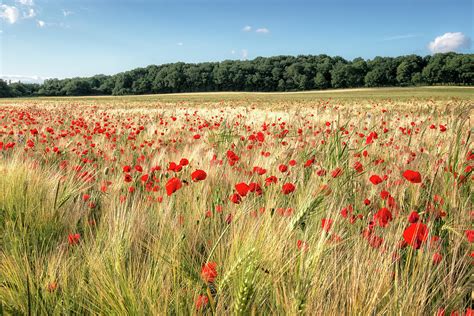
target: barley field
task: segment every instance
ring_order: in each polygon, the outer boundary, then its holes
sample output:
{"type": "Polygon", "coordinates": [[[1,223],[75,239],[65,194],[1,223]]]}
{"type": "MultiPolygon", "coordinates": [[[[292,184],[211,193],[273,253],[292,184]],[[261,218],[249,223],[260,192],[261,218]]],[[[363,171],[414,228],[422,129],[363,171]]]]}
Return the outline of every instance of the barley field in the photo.
{"type": "Polygon", "coordinates": [[[377,89],[299,93],[222,93],[119,97],[1,99],[0,109],[0,314],[10,315],[165,315],[472,315],[473,298],[474,230],[473,186],[474,148],[472,139],[474,88],[435,87],[431,88],[377,89]]]}

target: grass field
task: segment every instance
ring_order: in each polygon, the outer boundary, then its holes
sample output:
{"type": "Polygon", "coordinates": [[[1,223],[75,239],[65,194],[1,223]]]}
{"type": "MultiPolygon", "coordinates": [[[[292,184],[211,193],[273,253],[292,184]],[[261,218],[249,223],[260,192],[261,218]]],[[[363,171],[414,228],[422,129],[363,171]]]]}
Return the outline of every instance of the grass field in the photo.
{"type": "Polygon", "coordinates": [[[339,315],[464,315],[472,312],[473,225],[473,186],[474,149],[472,138],[473,88],[434,87],[287,93],[208,93],[114,97],[0,99],[0,314],[17,314],[244,315],[268,314],[339,315]]]}

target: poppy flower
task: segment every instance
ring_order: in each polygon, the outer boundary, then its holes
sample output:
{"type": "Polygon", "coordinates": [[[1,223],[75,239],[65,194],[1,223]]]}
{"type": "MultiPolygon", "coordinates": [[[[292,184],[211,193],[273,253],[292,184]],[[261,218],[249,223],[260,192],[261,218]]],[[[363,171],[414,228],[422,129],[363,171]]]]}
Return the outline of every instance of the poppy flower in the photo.
{"type": "Polygon", "coordinates": [[[218,274],[217,273],[216,266],[217,268],[217,263],[213,262],[208,262],[202,266],[201,272],[201,276],[204,281],[208,282],[213,283],[217,277],[218,274]]]}
{"type": "Polygon", "coordinates": [[[426,241],[428,237],[428,229],[426,225],[420,222],[416,222],[418,223],[413,223],[404,230],[403,236],[404,240],[415,249],[419,249],[421,247],[422,243],[426,241]]]}
{"type": "Polygon", "coordinates": [[[308,168],[309,167],[314,163],[315,159],[310,159],[306,161],[304,165],[305,168],[308,168]]]}
{"type": "Polygon", "coordinates": [[[392,222],[392,213],[387,209],[389,208],[381,208],[374,216],[374,220],[378,223],[380,227],[386,227],[391,220],[392,222]]]}
{"type": "Polygon", "coordinates": [[[410,223],[414,223],[418,222],[419,218],[419,214],[417,212],[413,211],[413,213],[412,211],[408,217],[408,220],[410,223]]]}
{"type": "Polygon", "coordinates": [[[198,170],[195,171],[191,173],[191,176],[192,180],[196,182],[197,181],[205,180],[207,176],[206,172],[198,169],[198,170]]]}
{"type": "Polygon", "coordinates": [[[419,172],[411,170],[407,170],[403,173],[403,177],[407,180],[412,183],[421,183],[421,175],[419,172]]]}
{"type": "Polygon", "coordinates": [[[76,233],[77,234],[69,234],[68,237],[68,241],[69,245],[75,245],[79,243],[80,238],[80,234],[76,233]]]}
{"type": "Polygon", "coordinates": [[[382,178],[379,177],[381,176],[375,175],[371,175],[369,179],[372,184],[377,185],[383,182],[382,178]]]}
{"type": "Polygon", "coordinates": [[[331,172],[331,176],[334,178],[335,178],[339,176],[343,173],[343,170],[341,168],[337,168],[335,169],[331,172]]]}
{"type": "Polygon", "coordinates": [[[359,173],[361,173],[363,170],[363,165],[359,162],[358,161],[354,163],[353,168],[359,173]]]}
{"type": "Polygon", "coordinates": [[[234,203],[235,204],[239,204],[241,201],[242,200],[240,195],[235,193],[236,194],[232,194],[230,197],[230,201],[234,203]]]}
{"type": "Polygon", "coordinates": [[[261,195],[263,192],[261,186],[257,183],[253,182],[249,184],[249,190],[250,192],[254,192],[257,195],[261,195]]]}
{"type": "Polygon", "coordinates": [[[333,222],[333,220],[332,219],[324,218],[321,221],[321,225],[322,229],[326,232],[329,232],[332,226],[333,222]]]}
{"type": "Polygon", "coordinates": [[[437,265],[438,264],[442,261],[442,255],[437,252],[437,253],[434,254],[432,258],[433,264],[437,265]]]}
{"type": "Polygon", "coordinates": [[[135,165],[134,168],[137,172],[142,172],[143,170],[142,166],[139,165],[135,165]]]}
{"type": "Polygon", "coordinates": [[[469,242],[469,243],[473,243],[474,241],[474,230],[466,230],[465,232],[465,236],[466,236],[469,242]]]}
{"type": "Polygon", "coordinates": [[[170,179],[169,179],[165,186],[167,193],[168,196],[172,196],[171,195],[182,187],[182,183],[180,179],[175,177],[174,177],[170,179]]]}
{"type": "Polygon", "coordinates": [[[206,307],[209,301],[209,299],[207,295],[199,295],[196,300],[195,305],[197,310],[198,310],[202,309],[206,307]]]}
{"type": "Polygon", "coordinates": [[[282,190],[283,194],[287,195],[291,193],[295,190],[295,186],[291,183],[286,183],[282,186],[282,190]]]}
{"type": "Polygon", "coordinates": [[[301,240],[297,240],[297,246],[298,250],[308,251],[309,247],[308,243],[301,240]]]}
{"type": "Polygon", "coordinates": [[[239,195],[243,197],[245,197],[248,193],[250,189],[250,188],[246,183],[242,182],[235,185],[235,188],[239,195]]]}
{"type": "Polygon", "coordinates": [[[126,174],[124,177],[124,181],[128,183],[132,181],[133,179],[131,175],[130,174],[126,174]]]}
{"type": "Polygon", "coordinates": [[[180,161],[179,165],[184,166],[188,165],[189,163],[188,159],[184,158],[183,157],[180,161]]]}
{"type": "Polygon", "coordinates": [[[271,176],[265,179],[265,185],[267,186],[272,184],[273,183],[277,183],[278,180],[276,176],[271,176]]]}
{"type": "Polygon", "coordinates": [[[131,171],[131,167],[127,165],[123,167],[123,172],[126,173],[130,172],[131,171]]]}
{"type": "Polygon", "coordinates": [[[280,172],[284,173],[285,172],[289,169],[288,168],[286,165],[282,164],[278,166],[278,168],[280,172]]]}

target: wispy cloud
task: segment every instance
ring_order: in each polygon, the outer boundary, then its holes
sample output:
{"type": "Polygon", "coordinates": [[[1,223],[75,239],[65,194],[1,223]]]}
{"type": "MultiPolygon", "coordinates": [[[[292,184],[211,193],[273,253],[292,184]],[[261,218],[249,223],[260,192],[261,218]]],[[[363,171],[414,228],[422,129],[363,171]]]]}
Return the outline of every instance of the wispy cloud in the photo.
{"type": "Polygon", "coordinates": [[[20,81],[26,83],[43,83],[44,79],[45,80],[50,78],[40,77],[40,76],[20,75],[0,75],[0,79],[2,79],[6,81],[18,82],[20,81]]]}
{"type": "Polygon", "coordinates": [[[0,5],[0,18],[7,21],[8,23],[13,24],[17,22],[20,16],[19,10],[14,6],[5,5],[1,4],[3,5],[0,5]]]}
{"type": "Polygon", "coordinates": [[[25,12],[24,11],[23,16],[26,20],[27,19],[35,17],[37,15],[35,10],[33,8],[29,8],[31,9],[27,9],[29,10],[25,12]]]}
{"type": "Polygon", "coordinates": [[[178,46],[182,46],[185,44],[182,42],[178,42],[177,44],[178,46]]]}
{"type": "Polygon", "coordinates": [[[72,15],[74,12],[69,10],[63,9],[62,12],[65,17],[72,15]]]}
{"type": "Polygon", "coordinates": [[[241,56],[243,60],[244,58],[244,60],[248,58],[248,50],[246,49],[242,49],[241,52],[241,56]]]}
{"type": "Polygon", "coordinates": [[[456,51],[467,48],[470,48],[471,42],[470,38],[460,32],[449,32],[437,37],[433,41],[429,43],[428,47],[432,53],[443,53],[456,51]]]}
{"type": "Polygon", "coordinates": [[[250,32],[252,29],[252,27],[248,25],[246,27],[245,25],[242,29],[242,31],[246,32],[250,32]]]}
{"type": "Polygon", "coordinates": [[[386,37],[382,40],[386,41],[399,40],[413,38],[419,37],[422,35],[418,34],[401,34],[403,35],[398,35],[386,37]]]}
{"type": "Polygon", "coordinates": [[[32,0],[16,0],[16,2],[22,5],[27,6],[34,6],[34,1],[32,0]]]}
{"type": "Polygon", "coordinates": [[[266,34],[267,34],[271,31],[267,28],[260,28],[255,31],[257,33],[266,34]]]}
{"type": "Polygon", "coordinates": [[[38,27],[43,28],[47,25],[46,24],[45,22],[41,20],[37,20],[37,23],[38,27]]]}

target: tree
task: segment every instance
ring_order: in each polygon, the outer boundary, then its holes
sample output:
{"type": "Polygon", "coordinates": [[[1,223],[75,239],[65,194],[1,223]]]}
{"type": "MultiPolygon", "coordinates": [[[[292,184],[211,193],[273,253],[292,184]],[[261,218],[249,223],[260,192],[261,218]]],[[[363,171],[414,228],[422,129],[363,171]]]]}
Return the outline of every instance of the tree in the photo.
{"type": "Polygon", "coordinates": [[[376,57],[370,61],[359,58],[349,61],[339,56],[313,55],[258,57],[253,60],[227,60],[220,62],[213,62],[193,64],[181,62],[161,65],[151,65],[145,68],[138,68],[110,76],[98,75],[87,78],[49,79],[40,85],[17,83],[9,85],[3,82],[2,87],[2,95],[15,96],[46,95],[45,96],[114,94],[115,95],[158,93],[209,91],[297,91],[313,89],[342,88],[361,87],[404,86],[426,84],[449,84],[472,85],[474,81],[474,54],[445,53],[422,57],[415,55],[396,57],[376,57]]]}
{"type": "Polygon", "coordinates": [[[7,83],[4,80],[0,79],[0,97],[4,97],[3,98],[7,97],[11,97],[11,90],[7,83]]]}

